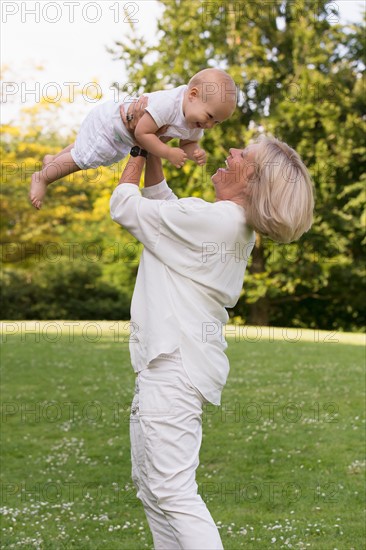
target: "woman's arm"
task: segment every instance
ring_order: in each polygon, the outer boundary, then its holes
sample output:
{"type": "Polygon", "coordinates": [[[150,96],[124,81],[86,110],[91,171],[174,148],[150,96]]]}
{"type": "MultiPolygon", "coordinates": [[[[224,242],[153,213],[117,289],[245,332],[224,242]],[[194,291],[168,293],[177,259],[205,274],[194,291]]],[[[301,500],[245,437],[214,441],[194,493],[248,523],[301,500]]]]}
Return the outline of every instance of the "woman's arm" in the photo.
{"type": "Polygon", "coordinates": [[[134,184],[138,186],[140,181],[142,172],[145,164],[145,158],[141,156],[136,157],[130,157],[124,170],[122,174],[118,185],[125,183],[134,184]]]}
{"type": "Polygon", "coordinates": [[[145,188],[153,186],[160,183],[165,179],[163,171],[162,166],[161,158],[151,154],[148,154],[146,165],[144,184],[145,188]]]}
{"type": "Polygon", "coordinates": [[[149,154],[147,160],[145,173],[144,188],[141,190],[143,197],[150,199],[167,201],[178,200],[178,198],[168,186],[165,180],[161,160],[160,158],[149,154]]]}
{"type": "Polygon", "coordinates": [[[161,159],[151,154],[148,154],[147,161],[143,156],[134,157],[130,157],[122,174],[118,185],[125,183],[134,184],[138,186],[140,181],[143,169],[146,161],[146,166],[144,182],[144,188],[154,186],[160,183],[165,179],[164,176],[161,159]]]}

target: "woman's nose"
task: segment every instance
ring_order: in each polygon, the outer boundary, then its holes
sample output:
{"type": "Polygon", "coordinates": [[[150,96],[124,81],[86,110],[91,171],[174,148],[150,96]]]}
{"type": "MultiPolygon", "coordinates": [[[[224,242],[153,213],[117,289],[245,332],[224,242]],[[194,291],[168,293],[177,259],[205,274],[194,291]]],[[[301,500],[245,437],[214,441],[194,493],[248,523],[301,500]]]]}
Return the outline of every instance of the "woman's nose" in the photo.
{"type": "Polygon", "coordinates": [[[240,153],[240,150],[239,149],[231,148],[230,147],[229,151],[231,155],[231,156],[235,157],[236,156],[240,153]]]}

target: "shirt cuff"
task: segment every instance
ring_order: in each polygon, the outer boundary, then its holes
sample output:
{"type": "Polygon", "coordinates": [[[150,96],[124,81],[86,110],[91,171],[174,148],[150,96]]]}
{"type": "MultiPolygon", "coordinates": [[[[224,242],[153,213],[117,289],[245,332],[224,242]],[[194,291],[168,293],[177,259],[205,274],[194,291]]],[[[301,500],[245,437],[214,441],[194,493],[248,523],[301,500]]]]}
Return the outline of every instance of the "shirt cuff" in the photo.
{"type": "Polygon", "coordinates": [[[113,195],[117,195],[136,194],[140,194],[140,190],[138,185],[129,183],[122,183],[124,184],[119,184],[114,190],[112,194],[113,195]]]}
{"type": "Polygon", "coordinates": [[[169,188],[165,179],[163,179],[160,183],[144,188],[141,189],[142,196],[148,198],[157,198],[157,196],[165,195],[167,191],[171,192],[170,188],[169,188]]]}

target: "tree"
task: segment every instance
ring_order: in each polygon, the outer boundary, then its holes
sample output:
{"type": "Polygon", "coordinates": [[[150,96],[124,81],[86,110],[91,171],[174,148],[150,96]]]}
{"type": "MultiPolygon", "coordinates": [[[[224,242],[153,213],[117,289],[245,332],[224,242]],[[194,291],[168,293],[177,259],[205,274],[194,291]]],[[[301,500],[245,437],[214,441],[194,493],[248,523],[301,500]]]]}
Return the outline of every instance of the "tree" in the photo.
{"type": "Polygon", "coordinates": [[[321,0],[280,1],[271,3],[227,1],[223,3],[174,0],[160,0],[165,9],[158,23],[159,42],[151,47],[132,30],[129,43],[117,42],[115,52],[125,61],[130,81],[135,82],[136,93],[184,84],[196,72],[208,66],[222,67],[232,75],[240,90],[239,108],[230,120],[206,134],[203,145],[211,156],[206,171],[186,164],[182,172],[167,166],[166,170],[170,184],[181,195],[198,195],[209,200],[213,198],[209,175],[223,159],[228,147],[244,145],[259,131],[266,131],[285,141],[299,152],[312,174],[316,191],[316,208],[313,228],[297,243],[278,245],[258,235],[257,241],[241,299],[232,314],[241,316],[253,324],[308,327],[343,330],[362,328],[365,324],[359,287],[364,274],[361,252],[364,236],[363,228],[365,219],[363,194],[365,149],[363,141],[365,122],[362,116],[365,105],[362,76],[362,31],[359,25],[343,29],[337,22],[336,4],[321,0]]]}
{"type": "Polygon", "coordinates": [[[38,212],[29,204],[28,195],[31,174],[40,167],[45,154],[59,151],[74,140],[74,135],[62,137],[50,125],[50,119],[57,125],[56,116],[62,105],[49,105],[44,102],[23,111],[23,119],[19,128],[13,124],[1,125],[2,176],[0,241],[2,254],[2,294],[1,305],[3,319],[48,319],[52,318],[85,319],[125,319],[129,317],[129,308],[141,247],[138,242],[109,218],[109,200],[123,167],[123,163],[103,169],[79,172],[52,185],[42,209],[38,212]]]}

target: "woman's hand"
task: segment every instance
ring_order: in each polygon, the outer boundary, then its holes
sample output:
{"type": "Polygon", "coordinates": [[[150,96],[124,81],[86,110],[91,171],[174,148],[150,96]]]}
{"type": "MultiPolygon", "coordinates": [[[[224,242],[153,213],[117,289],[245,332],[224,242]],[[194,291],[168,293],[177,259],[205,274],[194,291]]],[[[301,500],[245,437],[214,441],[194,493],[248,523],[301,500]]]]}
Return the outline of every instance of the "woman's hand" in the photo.
{"type": "MultiPolygon", "coordinates": [[[[148,98],[142,95],[138,100],[129,104],[126,114],[125,105],[121,104],[120,108],[120,112],[122,120],[125,126],[130,133],[134,136],[135,129],[139,121],[142,117],[148,104],[148,98]]],[[[157,136],[161,135],[165,133],[169,126],[167,125],[159,129],[156,134],[157,136]]],[[[165,138],[161,140],[165,142],[165,138]]],[[[170,137],[166,140],[169,141],[170,137]]],[[[137,146],[139,144],[136,142],[137,146]]]]}
{"type": "Polygon", "coordinates": [[[120,112],[122,120],[125,126],[129,132],[133,135],[138,122],[140,120],[144,113],[148,103],[148,99],[146,96],[142,96],[137,100],[129,104],[126,114],[125,105],[121,104],[120,108],[120,112]]]}

